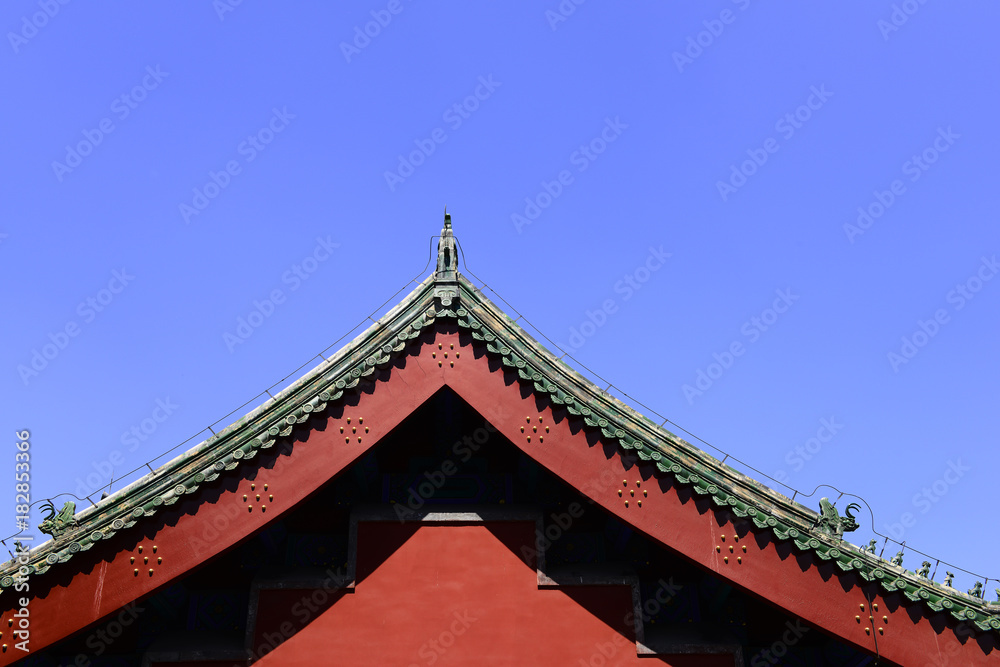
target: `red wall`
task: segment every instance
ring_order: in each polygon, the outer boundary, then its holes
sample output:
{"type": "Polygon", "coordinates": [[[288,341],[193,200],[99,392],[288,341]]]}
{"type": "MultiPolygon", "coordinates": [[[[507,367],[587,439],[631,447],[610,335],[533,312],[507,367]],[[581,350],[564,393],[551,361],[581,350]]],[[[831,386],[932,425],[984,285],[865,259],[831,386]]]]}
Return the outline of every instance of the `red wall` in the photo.
{"type": "MultiPolygon", "coordinates": [[[[335,409],[322,430],[311,430],[290,456],[281,456],[273,469],[258,470],[253,479],[242,479],[233,491],[198,506],[196,514],[181,514],[153,535],[130,530],[57,568],[46,581],[69,580],[43,594],[33,586],[32,615],[32,651],[38,650],[113,613],[131,601],[149,593],[224,550],[279,516],[357,459],[442,386],[449,385],[517,447],[597,503],[651,537],[720,576],[858,647],[873,651],[876,642],[882,657],[903,664],[960,658],[967,664],[983,664],[995,659],[996,635],[987,632],[964,642],[950,629],[928,621],[921,606],[902,601],[897,594],[868,601],[853,575],[840,574],[832,564],[806,565],[788,543],[776,543],[766,531],[742,533],[738,546],[733,543],[736,527],[690,498],[683,486],[659,483],[648,466],[624,468],[619,453],[608,458],[603,447],[588,444],[585,433],[574,430],[569,420],[554,421],[552,409],[543,407],[512,378],[490,368],[490,361],[461,342],[457,333],[438,331],[435,343],[425,344],[372,393],[361,393],[357,405],[335,409]],[[884,616],[885,634],[875,637],[866,632],[865,615],[884,616]],[[143,564],[142,577],[134,569],[149,552],[137,550],[158,545],[162,563],[143,564]],[[623,482],[628,490],[644,493],[642,506],[625,504],[619,494],[623,482]],[[252,485],[268,484],[266,512],[258,502],[242,500],[261,492],[252,485]],[[725,559],[730,546],[740,549],[736,562],[725,559]],[[352,432],[361,422],[350,418],[364,418],[364,431],[352,432]],[[437,357],[453,350],[448,364],[437,357]]],[[[9,625],[15,595],[4,595],[0,627],[9,625]]],[[[24,656],[10,651],[0,655],[0,666],[24,656]]],[[[384,641],[396,627],[379,625],[384,641]]],[[[541,622],[533,616],[529,628],[541,622]]]]}
{"type": "MultiPolygon", "coordinates": [[[[414,526],[391,523],[372,523],[359,526],[358,553],[358,582],[354,593],[342,597],[301,631],[271,653],[266,646],[256,648],[256,655],[265,654],[259,666],[338,664],[418,666],[429,665],[627,665],[675,664],[665,659],[637,658],[630,621],[631,591],[626,585],[538,589],[535,569],[526,564],[517,553],[517,545],[534,543],[532,523],[414,526]]],[[[719,664],[734,665],[732,655],[719,664]]],[[[717,664],[700,660],[701,665],[717,664]]]]}

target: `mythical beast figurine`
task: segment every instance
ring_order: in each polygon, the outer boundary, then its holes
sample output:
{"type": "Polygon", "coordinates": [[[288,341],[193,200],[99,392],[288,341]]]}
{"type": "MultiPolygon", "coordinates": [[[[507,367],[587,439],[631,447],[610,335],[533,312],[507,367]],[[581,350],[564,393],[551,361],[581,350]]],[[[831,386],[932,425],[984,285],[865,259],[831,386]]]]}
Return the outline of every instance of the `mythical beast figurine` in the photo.
{"type": "Polygon", "coordinates": [[[39,525],[39,531],[50,535],[54,538],[58,538],[69,529],[78,525],[75,519],[75,503],[68,500],[57,514],[51,501],[48,501],[41,506],[43,511],[48,512],[44,519],[39,525]]]}
{"type": "Polygon", "coordinates": [[[815,526],[826,533],[839,539],[843,539],[843,533],[857,530],[859,526],[852,512],[861,509],[857,503],[850,503],[845,509],[845,516],[840,516],[835,506],[825,497],[820,499],[820,515],[816,521],[815,526]]]}

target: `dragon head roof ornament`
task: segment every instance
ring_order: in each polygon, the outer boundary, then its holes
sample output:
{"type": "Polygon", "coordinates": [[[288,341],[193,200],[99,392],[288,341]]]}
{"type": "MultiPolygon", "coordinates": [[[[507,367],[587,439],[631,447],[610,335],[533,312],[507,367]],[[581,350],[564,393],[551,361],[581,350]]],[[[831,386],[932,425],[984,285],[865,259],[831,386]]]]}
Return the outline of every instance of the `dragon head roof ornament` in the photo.
{"type": "Polygon", "coordinates": [[[844,533],[857,530],[859,526],[853,513],[861,507],[856,503],[849,504],[845,509],[845,516],[840,516],[835,506],[825,497],[820,499],[820,515],[817,519],[815,525],[821,530],[839,539],[843,539],[844,533]]]}

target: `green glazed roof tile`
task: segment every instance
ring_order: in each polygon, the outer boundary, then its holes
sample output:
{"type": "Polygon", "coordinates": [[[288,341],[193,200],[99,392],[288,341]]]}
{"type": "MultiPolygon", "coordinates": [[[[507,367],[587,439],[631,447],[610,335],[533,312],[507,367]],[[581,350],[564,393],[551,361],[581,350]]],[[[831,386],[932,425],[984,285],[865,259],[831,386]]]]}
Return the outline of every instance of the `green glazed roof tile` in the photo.
{"type": "MultiPolygon", "coordinates": [[[[854,573],[865,582],[876,582],[886,593],[897,591],[933,613],[949,613],[955,618],[973,622],[982,630],[1000,630],[1000,607],[957,590],[932,582],[816,528],[819,514],[759,482],[748,477],[653,422],[624,403],[606,393],[559,359],[510,319],[458,270],[450,216],[446,216],[436,271],[380,319],[325,362],[320,363],[267,402],[153,472],[75,516],[76,524],[30,552],[28,568],[31,577],[70,560],[73,555],[141,522],[212,481],[253,459],[259,450],[273,447],[278,440],[358,387],[362,378],[372,376],[376,368],[385,367],[437,319],[457,322],[485,352],[516,373],[519,380],[584,422],[586,427],[644,462],[652,463],[659,475],[670,477],[738,517],[747,518],[758,528],[770,530],[777,540],[793,542],[798,550],[813,552],[817,563],[833,561],[841,571],[854,573]]],[[[0,592],[14,585],[15,561],[0,566],[0,592]]]]}

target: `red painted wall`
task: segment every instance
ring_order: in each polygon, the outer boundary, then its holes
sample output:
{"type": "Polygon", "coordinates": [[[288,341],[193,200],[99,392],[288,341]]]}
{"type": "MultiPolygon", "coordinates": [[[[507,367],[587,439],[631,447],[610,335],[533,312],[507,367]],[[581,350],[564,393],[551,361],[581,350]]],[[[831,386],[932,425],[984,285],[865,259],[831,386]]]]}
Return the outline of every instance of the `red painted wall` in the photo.
{"type": "MultiPolygon", "coordinates": [[[[196,515],[186,514],[147,538],[134,529],[102,546],[100,562],[75,574],[69,584],[31,601],[33,652],[82,629],[181,575],[256,531],[347,467],[443,385],[451,387],[517,447],[599,504],[648,535],[726,579],[856,646],[874,652],[876,638],[881,657],[903,664],[920,664],[936,660],[944,664],[986,664],[996,657],[996,636],[990,632],[961,642],[950,628],[935,628],[922,613],[910,615],[914,607],[876,596],[877,614],[849,575],[841,575],[830,564],[802,566],[793,547],[775,542],[768,532],[746,535],[738,545],[732,541],[737,529],[691,499],[683,488],[660,486],[654,478],[624,467],[618,453],[608,460],[601,446],[590,446],[582,432],[573,433],[567,420],[555,422],[550,408],[538,409],[534,395],[522,396],[523,386],[499,371],[491,372],[488,359],[460,343],[459,334],[439,331],[433,344],[425,344],[372,393],[361,393],[357,407],[336,408],[322,430],[313,430],[275,470],[260,470],[254,481],[245,480],[214,502],[202,503],[196,515]],[[627,509],[617,493],[624,481],[626,490],[648,491],[641,509],[633,501],[627,509]],[[885,618],[883,635],[876,637],[864,633],[868,615],[885,618]],[[262,492],[250,484],[269,484],[266,514],[255,495],[262,492]],[[154,544],[161,562],[143,562],[154,544]],[[365,417],[363,430],[354,433],[359,417],[365,417]],[[729,547],[735,547],[728,563],[724,560],[729,547]],[[462,353],[445,359],[439,357],[451,351],[462,353]],[[733,563],[733,554],[744,562],[733,563]]],[[[7,627],[16,596],[4,594],[1,626],[7,627]]],[[[89,557],[81,553],[66,565],[53,568],[59,573],[72,571],[89,557]]],[[[8,651],[0,656],[0,666],[24,656],[8,651]]]]}
{"type": "MultiPolygon", "coordinates": [[[[631,591],[626,585],[538,589],[536,571],[509,547],[534,542],[534,524],[440,525],[418,527],[392,523],[360,524],[358,545],[359,579],[354,593],[341,598],[305,628],[257,663],[262,667],[321,664],[422,666],[427,665],[568,665],[633,665],[673,664],[665,659],[638,659],[630,623],[631,591]]],[[[735,664],[732,655],[719,664],[735,664]]]]}

